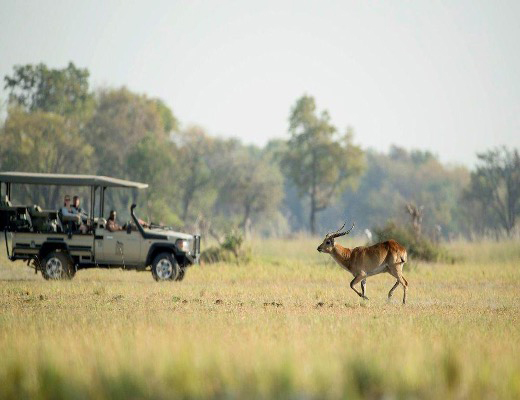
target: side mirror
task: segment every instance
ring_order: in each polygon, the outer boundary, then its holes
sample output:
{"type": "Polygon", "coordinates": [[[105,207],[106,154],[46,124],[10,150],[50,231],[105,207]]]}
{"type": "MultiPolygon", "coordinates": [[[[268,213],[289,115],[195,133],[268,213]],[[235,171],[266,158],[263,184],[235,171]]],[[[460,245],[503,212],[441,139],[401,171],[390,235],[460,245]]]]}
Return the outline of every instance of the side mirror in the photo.
{"type": "Polygon", "coordinates": [[[132,227],[131,223],[128,223],[126,229],[127,234],[131,234],[132,232],[132,227]]]}

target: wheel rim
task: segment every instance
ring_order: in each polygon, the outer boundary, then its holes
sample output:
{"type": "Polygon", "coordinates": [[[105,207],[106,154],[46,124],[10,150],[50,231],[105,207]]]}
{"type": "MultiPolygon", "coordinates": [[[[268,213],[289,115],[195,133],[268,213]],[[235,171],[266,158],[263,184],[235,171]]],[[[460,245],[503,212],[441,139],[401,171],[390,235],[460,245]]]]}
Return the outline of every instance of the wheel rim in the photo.
{"type": "Polygon", "coordinates": [[[59,279],[62,277],[63,269],[63,265],[61,261],[56,257],[51,257],[46,263],[46,275],[47,275],[49,279],[59,279]]]}
{"type": "Polygon", "coordinates": [[[173,265],[170,260],[166,259],[162,259],[157,263],[156,268],[156,274],[159,279],[163,280],[170,279],[173,274],[173,265]]]}

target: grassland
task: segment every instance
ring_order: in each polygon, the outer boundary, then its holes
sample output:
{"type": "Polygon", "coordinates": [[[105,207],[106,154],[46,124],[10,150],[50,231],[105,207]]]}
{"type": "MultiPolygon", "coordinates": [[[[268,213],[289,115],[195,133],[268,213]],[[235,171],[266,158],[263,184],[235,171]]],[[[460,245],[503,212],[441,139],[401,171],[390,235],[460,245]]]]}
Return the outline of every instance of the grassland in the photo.
{"type": "Polygon", "coordinates": [[[394,281],[388,274],[369,278],[367,288],[370,301],[360,300],[348,286],[351,277],[334,265],[327,256],[316,252],[318,240],[302,239],[289,241],[272,240],[253,243],[253,261],[246,265],[224,264],[192,267],[182,283],[156,284],[149,273],[98,270],[80,271],[71,282],[47,282],[20,263],[11,263],[0,255],[0,398],[99,398],[483,398],[520,398],[520,243],[458,243],[450,245],[450,250],[461,257],[456,264],[413,264],[405,270],[410,286],[407,306],[400,305],[402,290],[398,288],[391,303],[387,303],[386,295],[394,281]]]}

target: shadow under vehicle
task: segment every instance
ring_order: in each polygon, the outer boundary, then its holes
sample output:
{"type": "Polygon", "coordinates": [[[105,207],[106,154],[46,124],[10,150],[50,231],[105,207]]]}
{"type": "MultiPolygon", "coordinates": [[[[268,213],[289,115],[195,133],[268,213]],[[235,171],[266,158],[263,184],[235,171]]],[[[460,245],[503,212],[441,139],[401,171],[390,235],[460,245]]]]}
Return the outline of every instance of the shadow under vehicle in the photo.
{"type": "Polygon", "coordinates": [[[157,225],[144,226],[135,214],[136,204],[131,205],[130,212],[133,222],[128,222],[124,230],[112,232],[106,229],[107,221],[103,218],[105,193],[108,188],[147,189],[147,184],[102,176],[8,172],[0,172],[0,231],[4,231],[7,256],[11,261],[24,260],[46,279],[71,279],[79,269],[117,267],[130,270],[150,270],[155,281],[183,280],[188,267],[198,262],[200,254],[200,236],[177,232],[170,228],[157,225]],[[90,188],[90,211],[87,215],[87,233],[80,233],[79,229],[78,218],[62,216],[59,210],[43,210],[37,205],[15,205],[11,203],[13,184],[70,186],[90,188]],[[97,208],[98,216],[94,215],[97,208]]]}

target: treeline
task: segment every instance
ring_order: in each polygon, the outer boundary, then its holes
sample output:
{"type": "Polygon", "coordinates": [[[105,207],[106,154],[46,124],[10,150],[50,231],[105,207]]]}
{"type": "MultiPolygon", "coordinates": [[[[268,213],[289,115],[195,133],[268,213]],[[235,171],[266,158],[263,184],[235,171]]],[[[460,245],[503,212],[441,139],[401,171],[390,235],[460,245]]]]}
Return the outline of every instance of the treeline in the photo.
{"type": "MultiPolygon", "coordinates": [[[[479,155],[479,164],[474,171],[443,165],[432,153],[392,147],[387,155],[356,146],[352,129],[337,130],[326,111],[319,111],[312,96],[301,96],[290,109],[287,140],[273,140],[262,148],[242,144],[239,140],[213,137],[198,126],[183,127],[173,112],[162,100],[135,93],[125,88],[104,88],[93,91],[89,84],[89,72],[70,63],[65,69],[51,69],[43,64],[15,66],[12,73],[4,78],[5,88],[9,94],[7,115],[0,128],[0,170],[41,172],[98,174],[146,182],[151,186],[146,192],[110,190],[107,203],[120,211],[127,210],[132,202],[138,201],[140,214],[152,221],[186,229],[220,233],[238,228],[246,233],[283,236],[302,231],[321,234],[347,221],[355,221],[359,232],[394,221],[398,224],[420,223],[422,234],[437,238],[514,235],[520,208],[520,159],[517,150],[501,148],[479,155]]],[[[52,207],[59,204],[61,192],[56,188],[41,188],[36,191],[23,188],[18,200],[52,207]]]]}

